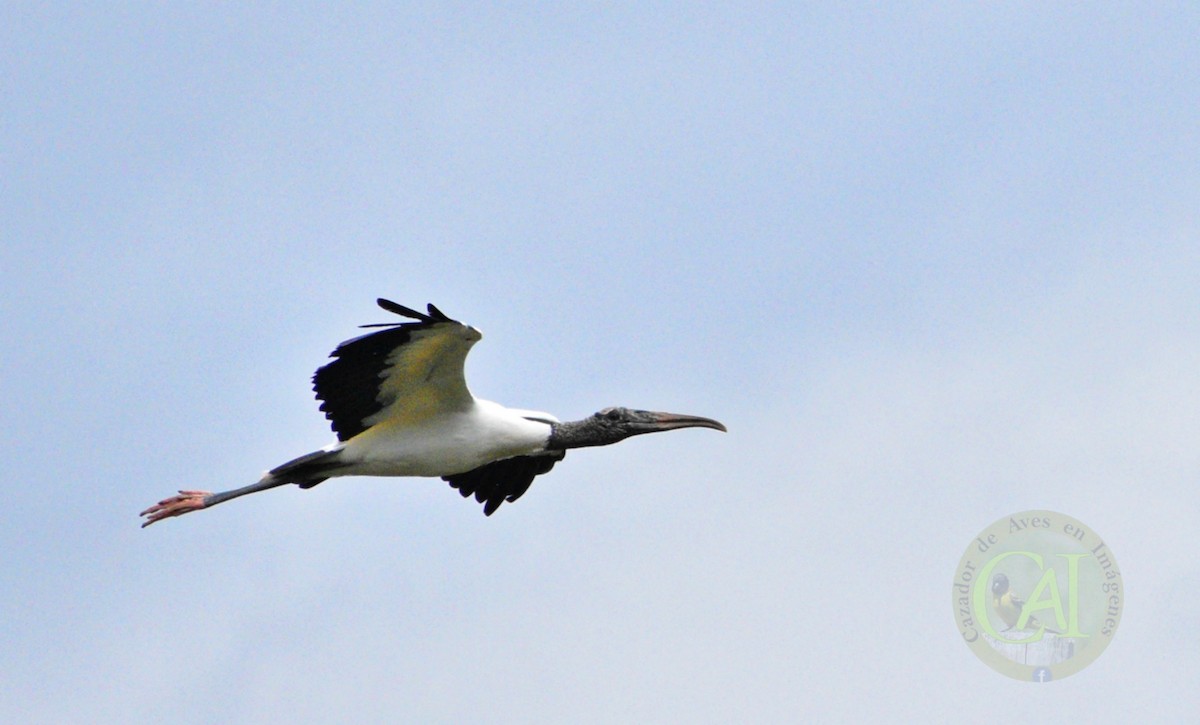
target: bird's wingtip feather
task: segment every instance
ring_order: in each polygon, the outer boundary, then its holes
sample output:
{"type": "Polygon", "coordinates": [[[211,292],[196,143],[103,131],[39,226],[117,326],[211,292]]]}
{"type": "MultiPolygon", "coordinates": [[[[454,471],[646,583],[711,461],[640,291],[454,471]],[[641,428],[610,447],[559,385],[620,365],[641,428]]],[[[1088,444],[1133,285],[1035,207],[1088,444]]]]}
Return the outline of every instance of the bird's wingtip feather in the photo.
{"type": "Polygon", "coordinates": [[[453,321],[432,303],[428,303],[427,306],[428,313],[431,318],[437,321],[453,321]]]}
{"type": "Polygon", "coordinates": [[[430,321],[430,318],[426,315],[417,311],[384,298],[377,298],[377,302],[378,306],[385,310],[393,313],[402,316],[423,321],[430,321]]]}

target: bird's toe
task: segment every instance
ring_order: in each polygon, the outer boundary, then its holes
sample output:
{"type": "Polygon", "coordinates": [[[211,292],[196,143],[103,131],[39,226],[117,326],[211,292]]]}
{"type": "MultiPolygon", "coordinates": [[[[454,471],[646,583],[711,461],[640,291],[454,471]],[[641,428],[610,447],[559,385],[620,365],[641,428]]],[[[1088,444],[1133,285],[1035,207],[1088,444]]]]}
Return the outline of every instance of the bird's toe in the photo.
{"type": "Polygon", "coordinates": [[[164,519],[181,515],[193,511],[205,508],[205,498],[211,494],[205,491],[181,490],[178,495],[164,499],[142,511],[139,515],[147,518],[142,524],[142,528],[164,519]]]}

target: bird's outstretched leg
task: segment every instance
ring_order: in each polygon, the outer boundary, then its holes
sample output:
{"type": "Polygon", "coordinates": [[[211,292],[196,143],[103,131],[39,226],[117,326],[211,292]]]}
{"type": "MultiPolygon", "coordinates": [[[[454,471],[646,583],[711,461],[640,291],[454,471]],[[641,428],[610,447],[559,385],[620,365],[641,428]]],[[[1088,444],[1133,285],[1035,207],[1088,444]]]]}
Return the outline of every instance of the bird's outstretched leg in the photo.
{"type": "Polygon", "coordinates": [[[141,512],[147,518],[142,524],[142,528],[164,519],[207,508],[241,496],[291,483],[307,483],[314,485],[324,479],[284,477],[277,476],[272,472],[267,472],[258,482],[241,488],[214,493],[205,491],[181,490],[178,495],[163,500],[141,512]]]}
{"type": "Polygon", "coordinates": [[[340,449],[330,450],[323,449],[300,457],[266,472],[258,482],[241,488],[213,493],[205,491],[181,490],[178,495],[165,499],[141,512],[146,519],[142,524],[142,528],[162,520],[209,507],[252,493],[294,483],[303,488],[310,488],[325,480],[331,475],[340,475],[334,471],[340,467],[340,449]]]}
{"type": "Polygon", "coordinates": [[[178,495],[162,500],[142,511],[139,515],[147,517],[141,526],[144,528],[155,522],[205,508],[208,504],[205,500],[212,496],[208,491],[181,490],[178,495]]]}

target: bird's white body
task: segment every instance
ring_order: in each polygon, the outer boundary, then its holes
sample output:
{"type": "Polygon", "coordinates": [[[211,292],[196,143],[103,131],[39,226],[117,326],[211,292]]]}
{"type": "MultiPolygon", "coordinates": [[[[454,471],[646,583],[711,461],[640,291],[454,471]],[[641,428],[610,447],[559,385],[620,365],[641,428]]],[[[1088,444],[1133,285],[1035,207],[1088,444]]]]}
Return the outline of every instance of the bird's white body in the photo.
{"type": "Polygon", "coordinates": [[[558,420],[546,413],[513,409],[483,399],[473,399],[464,410],[440,411],[413,421],[398,417],[386,418],[352,439],[331,448],[341,450],[340,459],[347,468],[337,475],[410,476],[442,476],[469,471],[496,460],[544,452],[551,432],[551,422],[558,420]]]}

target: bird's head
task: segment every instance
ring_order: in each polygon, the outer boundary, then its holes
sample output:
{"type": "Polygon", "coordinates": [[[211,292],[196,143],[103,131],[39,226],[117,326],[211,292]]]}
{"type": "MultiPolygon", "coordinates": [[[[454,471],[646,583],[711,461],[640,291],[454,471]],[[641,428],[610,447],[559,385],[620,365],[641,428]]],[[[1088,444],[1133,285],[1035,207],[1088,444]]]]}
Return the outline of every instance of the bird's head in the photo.
{"type": "Polygon", "coordinates": [[[993,578],[991,586],[991,590],[994,596],[1001,596],[1009,590],[1009,581],[1006,575],[1002,573],[997,573],[993,578]]]}
{"type": "Polygon", "coordinates": [[[694,427],[702,427],[725,431],[725,426],[716,420],[698,416],[639,410],[622,407],[608,407],[585,419],[572,423],[561,424],[557,426],[552,446],[566,448],[609,445],[636,435],[694,427]]]}

